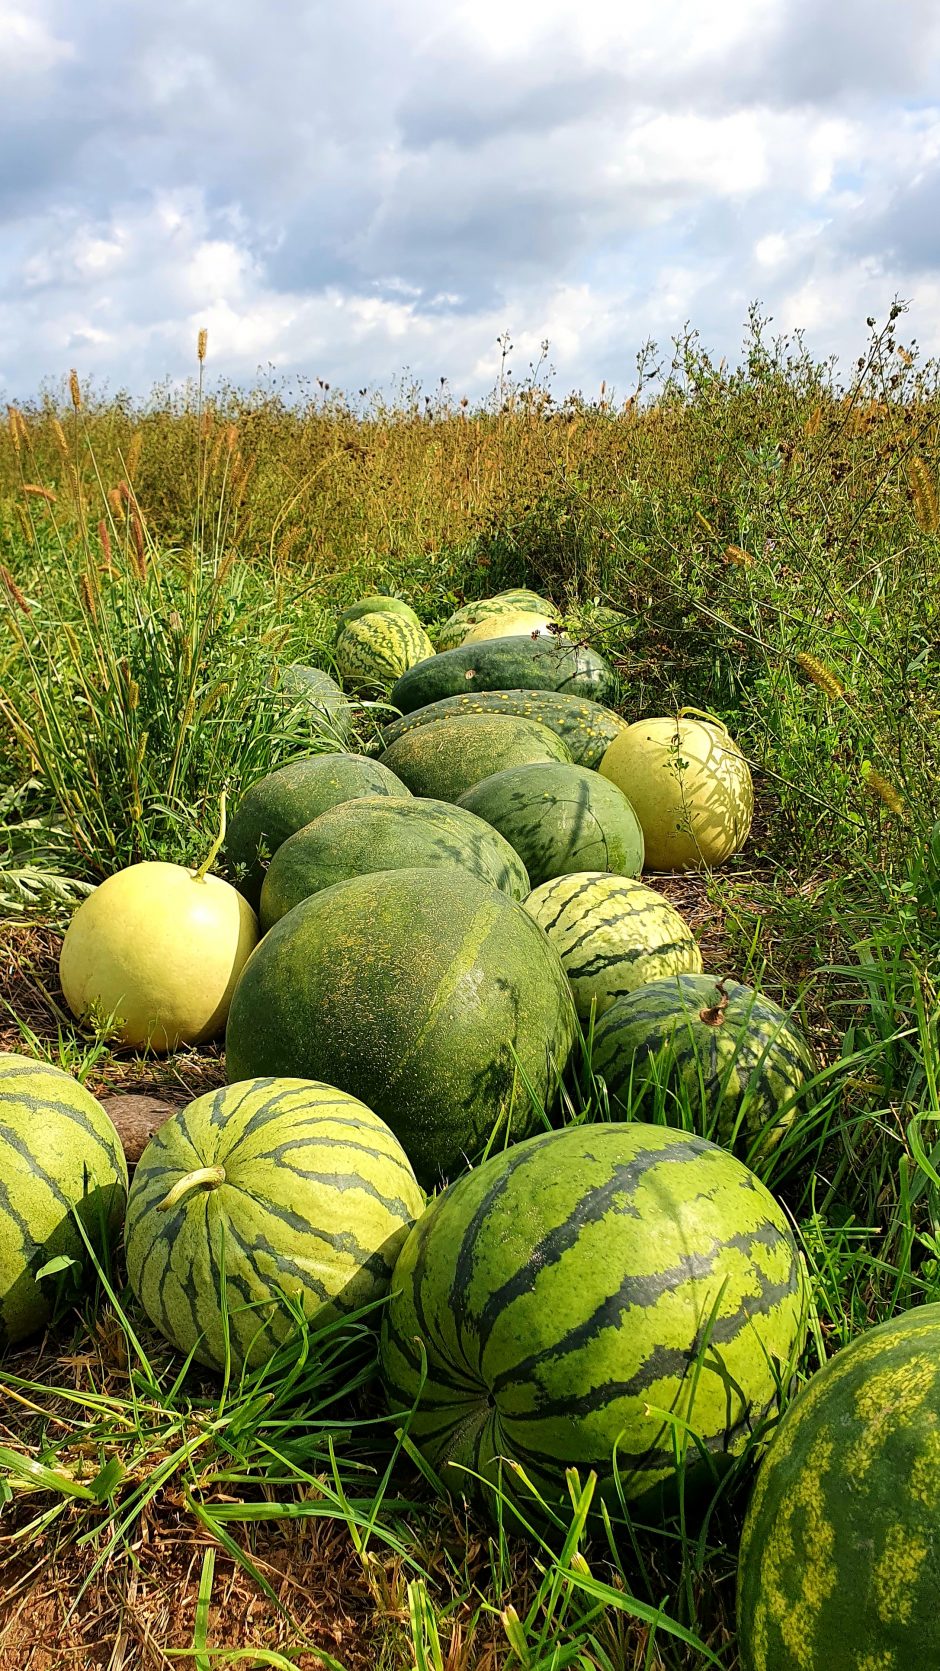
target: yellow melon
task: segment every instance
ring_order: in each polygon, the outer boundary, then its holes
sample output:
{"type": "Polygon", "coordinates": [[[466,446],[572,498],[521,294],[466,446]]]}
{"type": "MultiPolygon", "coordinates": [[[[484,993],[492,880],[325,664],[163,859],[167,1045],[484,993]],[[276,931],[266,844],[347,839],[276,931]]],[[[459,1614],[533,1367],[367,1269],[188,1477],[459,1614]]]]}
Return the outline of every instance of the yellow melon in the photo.
{"type": "Polygon", "coordinates": [[[463,645],[502,637],[539,635],[543,637],[560,636],[550,630],[556,618],[541,613],[509,611],[487,617],[471,627],[462,640],[463,645]]]}
{"type": "Polygon", "coordinates": [[[617,785],[630,800],[644,832],[646,869],[670,871],[717,865],[741,848],[749,832],[755,805],[750,770],[737,744],[719,720],[686,708],[678,716],[653,718],[633,723],[609,744],[598,770],[617,785]]]}
{"type": "Polygon", "coordinates": [[[223,1031],[234,986],[259,936],[256,915],[246,900],[224,880],[165,862],[142,862],[113,874],[83,901],[71,919],[60,954],[60,984],[75,1017],[114,1018],[115,1031],[126,1044],[163,1051],[211,1039],[223,1031]]]}

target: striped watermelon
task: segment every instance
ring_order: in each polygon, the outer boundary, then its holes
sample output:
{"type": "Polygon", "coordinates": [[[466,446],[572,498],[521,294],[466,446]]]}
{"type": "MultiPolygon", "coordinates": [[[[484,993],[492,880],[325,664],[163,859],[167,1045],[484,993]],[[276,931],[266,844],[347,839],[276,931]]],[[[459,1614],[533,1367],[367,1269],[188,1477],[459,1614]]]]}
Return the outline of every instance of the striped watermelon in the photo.
{"type": "Polygon", "coordinates": [[[386,689],[412,666],[434,655],[434,648],[423,628],[400,615],[383,611],[359,616],[345,626],[335,646],[335,658],[341,677],[349,686],[359,689],[386,689]]]}
{"type": "Polygon", "coordinates": [[[400,1245],[423,1208],[423,1197],[401,1147],[384,1122],[359,1101],[327,1085],[291,1078],[261,1078],[211,1091],[170,1117],[151,1138],[136,1169],[128,1204],[125,1244],[129,1282],[152,1322],[177,1349],[221,1370],[225,1367],[223,1276],[234,1367],[265,1362],[292,1331],[294,1320],[285,1296],[316,1326],[385,1297],[400,1245]]]}
{"type": "Polygon", "coordinates": [[[334,807],[290,837],[274,855],[262,888],[260,918],[265,931],[302,900],[338,882],[372,872],[434,866],[460,866],[519,901],[529,893],[528,875],[515,850],[490,826],[467,811],[441,801],[415,798],[366,797],[334,807]]]}
{"type": "Polygon", "coordinates": [[[556,946],[571,985],[579,1018],[588,1023],[593,1008],[598,1017],[619,997],[660,976],[682,972],[701,972],[702,960],[697,943],[681,916],[662,896],[638,881],[612,874],[589,872],[558,877],[539,886],[526,899],[525,908],[556,946]]]}
{"type": "Polygon", "coordinates": [[[643,835],[631,805],[620,789],[588,769],[569,764],[541,763],[508,768],[484,779],[461,796],[458,803],[486,820],[502,833],[524,861],[533,887],[560,875],[596,870],[636,877],[643,870],[643,835]]]}
{"type": "Polygon", "coordinates": [[[389,769],[372,760],[354,754],[332,753],[314,755],[294,760],[252,784],[243,795],[228,826],[223,850],[239,890],[257,910],[267,861],[290,835],[336,804],[364,796],[386,795],[401,798],[410,793],[389,769]]]}
{"type": "Polygon", "coordinates": [[[247,964],[234,994],[227,1031],[226,1069],[233,1081],[271,1072],[322,1079],[366,1100],[397,1132],[422,1182],[453,1173],[479,1154],[493,1135],[498,1145],[527,1133],[539,1123],[528,1093],[550,1108],[557,1097],[556,1079],[572,1049],[576,1024],[570,992],[557,953],[519,904],[456,866],[378,872],[333,885],[298,904],[268,932],[247,964]]]}
{"type": "Polygon", "coordinates": [[[381,736],[386,748],[410,730],[452,715],[500,713],[537,721],[557,733],[565,743],[573,763],[596,769],[612,740],[626,729],[626,721],[609,709],[587,699],[550,691],[520,689],[462,694],[444,698],[412,712],[382,729],[381,736]]]}
{"type": "Polygon", "coordinates": [[[68,1074],[45,1063],[13,1053],[0,1053],[0,1347],[23,1338],[44,1326],[61,1301],[75,1293],[89,1265],[87,1250],[74,1216],[78,1217],[100,1255],[121,1230],[127,1187],[127,1167],[116,1129],[96,1099],[68,1074]],[[59,1270],[44,1272],[58,1260],[65,1261],[59,1270]]]}
{"type": "Polygon", "coordinates": [[[450,715],[438,723],[408,731],[382,753],[380,761],[398,776],[415,795],[456,802],[473,785],[501,770],[534,762],[568,762],[570,758],[564,743],[554,731],[536,721],[500,714],[450,715]]]}
{"type": "Polygon", "coordinates": [[[592,1067],[605,1079],[612,1105],[629,1110],[641,1095],[653,1097],[661,1086],[666,1116],[684,1125],[689,1117],[706,1134],[743,1152],[777,1144],[794,1118],[803,1082],[816,1072],[807,1043],[788,1015],[774,1002],[742,984],[701,974],[688,973],[656,979],[619,999],[603,1014],[593,1037],[592,1067]]]}
{"type": "Polygon", "coordinates": [[[527,588],[514,588],[492,597],[466,604],[453,613],[437,632],[438,649],[444,651],[455,648],[464,642],[468,632],[477,625],[502,615],[523,612],[541,613],[545,618],[554,619],[556,612],[549,601],[527,588]]]}
{"type": "Polygon", "coordinates": [[[917,1307],[863,1334],[827,1363],[787,1411],[768,1448],[750,1505],[741,1544],[738,1580],[739,1644],[743,1671],[931,1671],[940,1664],[940,1501],[936,1487],[940,1452],[940,1304],[917,1307]]]}
{"type": "MultiPolygon", "coordinates": [[[[533,1138],[488,1161],[437,1197],[409,1235],[399,1258],[383,1326],[381,1362],[392,1409],[411,1411],[409,1435],[453,1490],[474,1495],[473,1473],[494,1481],[501,1457],[520,1464],[544,1499],[555,1502],[565,1494],[564,1469],[597,1470],[601,1497],[617,1507],[613,1452],[626,1499],[637,1499],[674,1476],[674,1442],[686,1421],[713,1457],[740,1451],[773,1407],[804,1339],[802,1267],[783,1211],[750,1171],[726,1151],[692,1135],[637,1123],[573,1127],[533,1138]]],[[[507,1470],[501,1480],[510,1497],[523,1489],[507,1470]]]]}
{"type": "Polygon", "coordinates": [[[400,598],[386,594],[371,594],[358,600],[341,611],[336,626],[335,638],[338,639],[347,625],[367,614],[382,613],[392,614],[408,621],[415,626],[421,627],[420,620],[412,606],[400,598]]]}
{"type": "Polygon", "coordinates": [[[339,743],[345,743],[351,735],[354,718],[354,709],[334,679],[320,668],[295,663],[274,671],[272,682],[294,714],[306,716],[317,729],[335,737],[339,743]]]}
{"type": "Polygon", "coordinates": [[[604,702],[613,690],[614,675],[607,661],[590,647],[546,637],[508,637],[457,647],[412,666],[393,686],[388,700],[403,714],[453,695],[503,689],[542,689],[604,702]]]}

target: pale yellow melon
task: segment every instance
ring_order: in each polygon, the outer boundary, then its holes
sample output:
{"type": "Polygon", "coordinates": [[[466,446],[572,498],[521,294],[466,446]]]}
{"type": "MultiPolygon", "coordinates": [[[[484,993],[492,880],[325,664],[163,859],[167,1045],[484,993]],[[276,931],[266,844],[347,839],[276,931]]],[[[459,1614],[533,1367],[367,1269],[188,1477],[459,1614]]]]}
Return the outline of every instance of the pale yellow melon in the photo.
{"type": "Polygon", "coordinates": [[[685,709],[678,716],[653,718],[633,723],[608,746],[598,770],[620,788],[632,804],[644,833],[646,869],[684,871],[702,864],[715,867],[741,848],[749,832],[755,805],[750,770],[740,750],[720,720],[685,709]]]}
{"type": "Polygon", "coordinates": [[[256,916],[250,905],[234,888],[213,874],[202,877],[184,867],[162,862],[143,862],[113,874],[82,902],[69,923],[60,955],[60,982],[70,1008],[77,1017],[115,1018],[115,1032],[129,1045],[164,1051],[213,1038],[224,1030],[234,986],[259,936],[256,916]]]}
{"type": "Polygon", "coordinates": [[[525,612],[507,612],[490,616],[471,627],[461,642],[467,644],[508,636],[529,636],[537,634],[543,637],[565,636],[551,632],[550,627],[555,624],[555,618],[544,614],[525,612]]]}

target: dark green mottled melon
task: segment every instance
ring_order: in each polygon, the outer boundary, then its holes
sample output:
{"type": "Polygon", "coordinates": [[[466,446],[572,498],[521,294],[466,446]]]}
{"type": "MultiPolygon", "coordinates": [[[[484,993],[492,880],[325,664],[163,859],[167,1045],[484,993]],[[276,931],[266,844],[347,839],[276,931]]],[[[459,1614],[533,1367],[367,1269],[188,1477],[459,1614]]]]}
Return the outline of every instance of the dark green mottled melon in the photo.
{"type": "Polygon", "coordinates": [[[287,838],[329,808],[345,800],[365,796],[386,795],[400,797],[410,794],[405,785],[386,767],[361,755],[342,753],[312,755],[291,762],[257,781],[243,795],[228,826],[223,850],[237,887],[257,911],[267,861],[287,838]]]}
{"type": "Polygon", "coordinates": [[[466,810],[434,799],[367,797],[332,808],[286,840],[272,859],[261,892],[260,921],[265,931],[297,904],[322,889],[356,876],[381,871],[437,866],[462,867],[517,900],[524,900],[529,891],[528,874],[514,849],[492,827],[466,810]]]}
{"type": "Polygon", "coordinates": [[[940,1304],[918,1306],[866,1332],[833,1357],[800,1394],[776,1430],[760,1470],[744,1528],[738,1572],[739,1647],[743,1671],[929,1671],[940,1664],[940,1498],[936,1487],[940,1445],[940,1304]]]}
{"type": "MultiPolygon", "coordinates": [[[[409,1412],[409,1435],[455,1493],[473,1496],[480,1491],[474,1476],[495,1482],[501,1456],[519,1464],[547,1502],[565,1500],[565,1469],[596,1470],[600,1494],[615,1510],[614,1447],[624,1496],[636,1500],[672,1479],[685,1423],[715,1460],[741,1450],[777,1404],[779,1387],[787,1384],[805,1332],[801,1264],[785,1213],[752,1173],[725,1150],[683,1132],[634,1122],[574,1127],[532,1138],[491,1159],[438,1196],[408,1236],[397,1264],[383,1324],[381,1362],[392,1409],[409,1412]]],[[[501,1481],[510,1498],[524,1495],[523,1485],[507,1468],[501,1481]]],[[[689,1442],[687,1459],[692,1477],[698,1445],[689,1442]]]]}
{"type": "Polygon", "coordinates": [[[657,1086],[665,1088],[664,1109],[673,1109],[678,1124],[689,1114],[702,1133],[746,1153],[754,1147],[766,1148],[779,1141],[794,1118],[802,1087],[815,1071],[809,1048],[795,1023],[776,1003],[743,984],[697,972],[660,977],[615,1000],[598,1022],[593,1041],[592,1066],[605,1079],[612,1104],[627,1110],[644,1094],[653,1095],[657,1086]]]}
{"type": "Polygon", "coordinates": [[[251,955],[234,992],[226,1038],[226,1071],[232,1081],[267,1074],[317,1078],[359,1097],[385,1119],[399,1137],[422,1182],[453,1174],[494,1140],[499,1145],[525,1135],[539,1123],[529,1093],[550,1109],[557,1098],[557,1074],[567,1062],[576,1031],[573,1003],[557,952],[519,904],[461,869],[427,868],[374,873],[334,885],[299,903],[274,925],[251,955]]]}
{"type": "Polygon", "coordinates": [[[382,740],[386,748],[411,730],[453,715],[476,714],[507,714],[544,724],[563,739],[573,763],[593,769],[597,767],[611,742],[627,728],[627,722],[611,710],[587,699],[552,691],[518,689],[454,695],[418,709],[382,729],[382,740]]]}
{"type": "Polygon", "coordinates": [[[536,638],[511,636],[458,647],[416,663],[396,681],[390,693],[390,703],[405,714],[451,695],[502,689],[545,689],[604,702],[613,691],[613,673],[608,663],[594,650],[546,635],[536,638]]]}
{"type": "Polygon", "coordinates": [[[556,733],[540,723],[508,715],[480,714],[449,716],[438,723],[407,732],[384,750],[380,761],[401,778],[414,795],[455,802],[475,784],[499,770],[534,762],[570,761],[566,745],[556,733]]]}
{"type": "Polygon", "coordinates": [[[636,878],[643,867],[643,839],[639,824],[627,798],[616,786],[586,768],[565,764],[535,764],[509,768],[481,781],[460,797],[460,804],[492,824],[510,842],[526,865],[532,887],[558,876],[575,872],[604,871],[636,878]]]}
{"type": "Polygon", "coordinates": [[[272,683],[295,713],[299,712],[308,717],[314,726],[344,742],[351,736],[355,711],[334,679],[321,668],[295,663],[275,670],[272,683]]]}

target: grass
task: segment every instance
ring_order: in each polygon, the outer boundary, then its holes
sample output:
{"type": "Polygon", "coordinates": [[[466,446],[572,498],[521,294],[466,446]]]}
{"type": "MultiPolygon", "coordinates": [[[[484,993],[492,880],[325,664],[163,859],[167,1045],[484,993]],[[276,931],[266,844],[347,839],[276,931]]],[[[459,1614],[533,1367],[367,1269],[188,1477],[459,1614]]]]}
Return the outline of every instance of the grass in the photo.
{"type": "MultiPolygon", "coordinates": [[[[151,1089],[177,1102],[222,1081],[216,1048],[149,1063],[75,1031],[54,976],[59,935],[74,901],[116,866],[146,856],[198,863],[212,845],[222,791],[230,796],[294,753],[337,745],[279,685],[290,661],[330,666],[334,609],[379,586],[407,596],[431,629],[460,601],[519,583],[551,594],[576,632],[616,661],[628,718],[691,704],[721,715],[754,766],[760,812],[747,850],[715,874],[657,881],[696,929],[708,968],[754,983],[800,1016],[821,1064],[814,1100],[777,1149],[753,1162],[793,1216],[812,1278],[812,1326],[801,1378],[872,1322],[940,1295],[940,869],[937,662],[940,651],[940,388],[894,311],[870,336],[846,385],[795,341],[774,341],[754,313],[738,367],[714,364],[692,333],[677,343],[659,393],[622,402],[553,397],[539,370],[472,409],[404,388],[396,401],[205,384],[137,404],[78,389],[12,415],[0,438],[0,900],[4,1044],[66,1065],[98,1093],[151,1089]]],[[[5,1594],[0,1665],[285,1665],[422,1670],[679,1671],[736,1664],[733,1611],[736,1550],[753,1457],[667,1519],[586,1524],[591,1481],[572,1479],[563,1523],[526,1540],[439,1499],[406,1434],[385,1418],[368,1374],[372,1337],[364,1322],[314,1342],[299,1323],[292,1349],[262,1373],[225,1385],[180,1368],[109,1279],[79,1317],[0,1360],[0,1546],[5,1594]]],[[[571,1113],[603,1112],[587,1054],[571,1113]]],[[[376,709],[357,713],[361,742],[374,736],[376,709]]]]}

